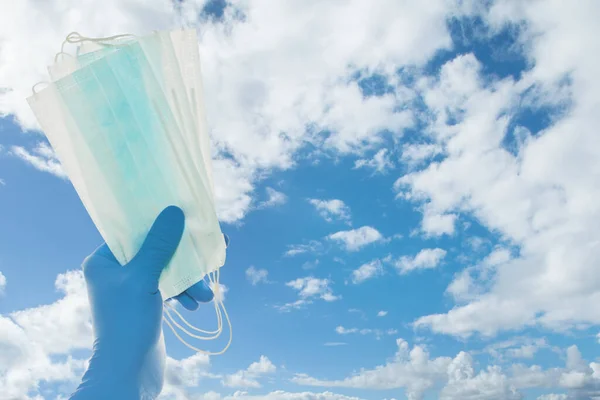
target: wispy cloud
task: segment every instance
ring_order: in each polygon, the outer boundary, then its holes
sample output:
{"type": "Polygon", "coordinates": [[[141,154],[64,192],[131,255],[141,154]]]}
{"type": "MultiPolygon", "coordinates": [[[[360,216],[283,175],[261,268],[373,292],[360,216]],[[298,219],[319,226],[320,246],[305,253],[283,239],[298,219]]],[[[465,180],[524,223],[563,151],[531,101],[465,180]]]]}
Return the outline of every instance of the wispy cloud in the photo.
{"type": "Polygon", "coordinates": [[[316,253],[322,249],[322,243],[316,240],[312,240],[307,244],[303,244],[289,245],[287,250],[283,255],[290,257],[305,253],[316,253]]]}
{"type": "Polygon", "coordinates": [[[6,287],[7,283],[7,280],[4,274],[0,271],[0,295],[3,295],[5,292],[6,287]]]}
{"type": "Polygon", "coordinates": [[[267,196],[267,200],[260,203],[256,208],[261,209],[268,208],[278,206],[285,204],[287,200],[287,196],[283,193],[276,190],[268,186],[266,189],[267,196]]]}
{"type": "Polygon", "coordinates": [[[285,304],[282,306],[275,306],[281,311],[288,311],[299,308],[311,303],[315,299],[321,299],[328,302],[339,300],[341,296],[334,295],[331,287],[330,286],[332,282],[328,279],[321,279],[310,276],[306,277],[300,278],[287,282],[286,286],[290,287],[297,291],[299,299],[294,302],[285,304]]]}
{"type": "Polygon", "coordinates": [[[258,269],[253,266],[250,266],[246,271],[246,278],[249,280],[252,285],[256,285],[262,282],[263,283],[268,283],[268,271],[265,269],[258,269]]]}
{"type": "Polygon", "coordinates": [[[346,328],[342,326],[337,326],[335,330],[337,334],[344,335],[356,334],[361,335],[374,335],[378,339],[384,336],[396,335],[399,332],[395,329],[390,329],[384,330],[380,329],[360,328],[346,328]]]}
{"type": "Polygon", "coordinates": [[[380,173],[382,174],[395,167],[389,156],[389,149],[383,148],[378,151],[371,159],[360,159],[355,161],[354,169],[367,168],[373,169],[376,173],[380,173]]]}
{"type": "Polygon", "coordinates": [[[332,347],[341,346],[347,345],[347,343],[343,342],[327,342],[323,344],[325,345],[323,346],[328,346],[332,347]]]}
{"type": "Polygon", "coordinates": [[[31,151],[21,146],[12,146],[10,152],[13,155],[19,158],[41,171],[50,173],[58,177],[65,179],[68,178],[53,150],[49,145],[43,142],[39,142],[31,151]]]}

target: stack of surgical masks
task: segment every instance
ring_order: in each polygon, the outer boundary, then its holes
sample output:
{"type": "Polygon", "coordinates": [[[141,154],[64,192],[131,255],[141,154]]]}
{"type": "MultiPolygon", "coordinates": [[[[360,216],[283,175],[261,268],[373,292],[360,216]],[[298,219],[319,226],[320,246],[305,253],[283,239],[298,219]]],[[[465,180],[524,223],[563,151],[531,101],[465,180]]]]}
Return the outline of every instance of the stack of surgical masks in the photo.
{"type": "Polygon", "coordinates": [[[166,206],[175,205],[181,207],[186,216],[186,227],[178,249],[160,277],[159,288],[164,299],[172,298],[203,279],[208,280],[215,292],[215,305],[218,325],[216,331],[205,331],[195,328],[184,319],[170,302],[165,302],[165,321],[181,341],[196,351],[203,351],[183,341],[177,330],[197,339],[213,339],[220,335],[223,324],[221,309],[229,321],[221,300],[218,272],[225,261],[226,246],[216,213],[209,138],[206,125],[197,35],[195,30],[178,30],[167,32],[158,32],[145,36],[122,35],[97,39],[87,38],[75,33],[68,35],[53,65],[49,66],[50,81],[39,91],[35,85],[28,101],[42,128],[93,221],[118,261],[123,265],[132,259],[139,249],[155,218],[166,206]],[[69,44],[76,45],[76,51],[67,54],[64,47],[69,44]],[[181,318],[184,324],[179,324],[174,316],[181,318]]]}

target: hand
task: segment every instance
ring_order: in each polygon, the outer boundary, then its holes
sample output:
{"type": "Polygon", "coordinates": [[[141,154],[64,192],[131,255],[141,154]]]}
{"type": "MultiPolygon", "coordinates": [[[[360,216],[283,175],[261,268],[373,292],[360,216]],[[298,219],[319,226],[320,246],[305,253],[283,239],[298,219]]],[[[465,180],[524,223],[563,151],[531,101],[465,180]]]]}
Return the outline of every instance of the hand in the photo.
{"type": "MultiPolygon", "coordinates": [[[[183,307],[191,311],[197,310],[199,303],[208,302],[212,300],[214,296],[213,292],[206,284],[204,280],[203,280],[193,285],[184,292],[174,297],[183,307]]],[[[224,235],[226,247],[228,247],[230,241],[228,236],[224,235]]]]}
{"type": "MultiPolygon", "coordinates": [[[[95,339],[89,367],[71,400],[106,399],[155,399],[162,390],[166,358],[164,341],[161,328],[163,300],[158,288],[159,278],[163,268],[167,266],[179,243],[184,229],[184,214],[179,208],[171,206],[163,210],[157,218],[138,253],[126,266],[121,266],[105,243],[84,261],[83,266],[91,308],[95,339]]],[[[199,302],[211,301],[213,292],[201,281],[176,298],[187,308],[196,309],[199,302]]]]}

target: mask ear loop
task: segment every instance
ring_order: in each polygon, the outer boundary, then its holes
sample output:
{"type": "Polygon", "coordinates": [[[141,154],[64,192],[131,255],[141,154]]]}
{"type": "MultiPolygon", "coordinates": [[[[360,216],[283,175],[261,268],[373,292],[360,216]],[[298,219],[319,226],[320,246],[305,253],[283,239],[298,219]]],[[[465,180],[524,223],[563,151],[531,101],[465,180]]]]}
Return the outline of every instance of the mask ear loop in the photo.
{"type": "MultiPolygon", "coordinates": [[[[119,39],[127,37],[136,37],[136,35],[130,34],[122,34],[110,36],[109,37],[93,38],[83,36],[77,32],[72,32],[67,35],[65,39],[62,43],[60,52],[56,53],[54,60],[55,63],[58,62],[59,56],[68,56],[74,59],[77,59],[74,56],[64,51],[65,45],[68,43],[73,44],[77,43],[81,43],[87,41],[95,42],[107,47],[117,47],[121,45],[115,44],[105,43],[105,42],[119,39]]],[[[32,92],[34,95],[37,94],[36,87],[41,84],[51,84],[47,81],[40,81],[32,86],[32,92]]]]}
{"type": "MultiPolygon", "coordinates": [[[[220,287],[214,291],[216,291],[214,303],[218,321],[218,325],[217,330],[213,331],[207,331],[197,328],[192,325],[177,311],[175,307],[168,303],[166,303],[168,308],[165,308],[165,312],[168,317],[173,324],[179,328],[189,336],[196,338],[200,340],[207,340],[214,339],[220,336],[222,332],[222,316],[220,308],[218,307],[218,303],[217,299],[220,299],[220,293],[219,291],[220,287]],[[212,335],[207,337],[203,336],[199,336],[191,333],[180,325],[174,319],[170,313],[172,310],[184,323],[186,325],[194,331],[212,335]]],[[[214,285],[211,286],[215,287],[214,282],[212,278],[212,272],[207,275],[209,281],[214,285]]]]}
{"type": "Polygon", "coordinates": [[[77,32],[72,32],[67,35],[61,46],[61,50],[55,56],[55,62],[57,62],[60,55],[67,55],[74,58],[73,56],[65,52],[64,48],[67,43],[72,44],[82,43],[87,41],[90,42],[94,42],[106,47],[117,47],[121,44],[117,44],[105,43],[112,41],[123,38],[128,37],[136,38],[136,35],[130,34],[122,34],[105,37],[95,38],[87,37],[83,36],[77,32]]]}
{"type": "Polygon", "coordinates": [[[175,313],[183,322],[186,325],[194,331],[202,333],[209,335],[216,335],[215,338],[219,336],[222,331],[222,316],[220,308],[217,306],[217,302],[214,302],[215,306],[215,310],[217,315],[217,329],[213,331],[209,331],[200,329],[192,325],[177,311],[176,307],[165,301],[165,312],[171,321],[173,323],[177,326],[179,326],[174,319],[170,313],[171,312],[175,313]]]}
{"type": "Polygon", "coordinates": [[[36,87],[39,85],[44,84],[48,85],[51,83],[47,81],[40,81],[32,86],[32,92],[35,96],[38,92],[36,91],[36,87]]]}
{"type": "MultiPolygon", "coordinates": [[[[224,314],[229,328],[229,338],[228,342],[225,347],[221,350],[217,352],[211,352],[200,349],[190,344],[182,338],[167,318],[163,318],[171,330],[180,342],[189,348],[199,353],[210,355],[219,355],[224,353],[230,347],[232,340],[232,325],[225,307],[220,294],[219,275],[219,270],[214,272],[215,278],[213,282],[212,274],[209,274],[208,276],[212,283],[215,284],[214,288],[215,295],[214,300],[217,307],[222,308],[224,314]]],[[[191,335],[189,336],[195,337],[195,335],[191,335]]],[[[183,331],[187,333],[184,329],[183,331]]]]}

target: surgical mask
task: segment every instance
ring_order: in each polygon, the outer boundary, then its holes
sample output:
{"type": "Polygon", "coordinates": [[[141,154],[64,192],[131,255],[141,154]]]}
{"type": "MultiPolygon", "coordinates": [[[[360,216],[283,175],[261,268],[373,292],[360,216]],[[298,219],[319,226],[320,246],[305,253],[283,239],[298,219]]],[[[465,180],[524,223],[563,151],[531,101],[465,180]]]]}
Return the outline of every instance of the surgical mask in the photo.
{"type": "Polygon", "coordinates": [[[160,277],[159,288],[164,299],[173,298],[204,278],[215,289],[216,331],[204,331],[190,325],[169,302],[165,302],[165,321],[179,339],[192,349],[207,353],[184,341],[175,328],[194,338],[203,340],[217,338],[222,331],[223,321],[221,310],[230,322],[219,293],[219,269],[225,263],[225,244],[216,213],[209,142],[202,99],[202,86],[197,39],[194,30],[155,33],[141,37],[122,35],[101,39],[86,38],[74,33],[67,37],[66,43],[83,43],[75,56],[67,55],[63,47],[49,70],[51,83],[28,99],[30,105],[94,223],[119,262],[125,265],[137,253],[155,217],[164,207],[174,204],[182,208],[186,216],[186,227],[178,249],[160,277]],[[177,322],[178,316],[192,332],[177,322]]]}

